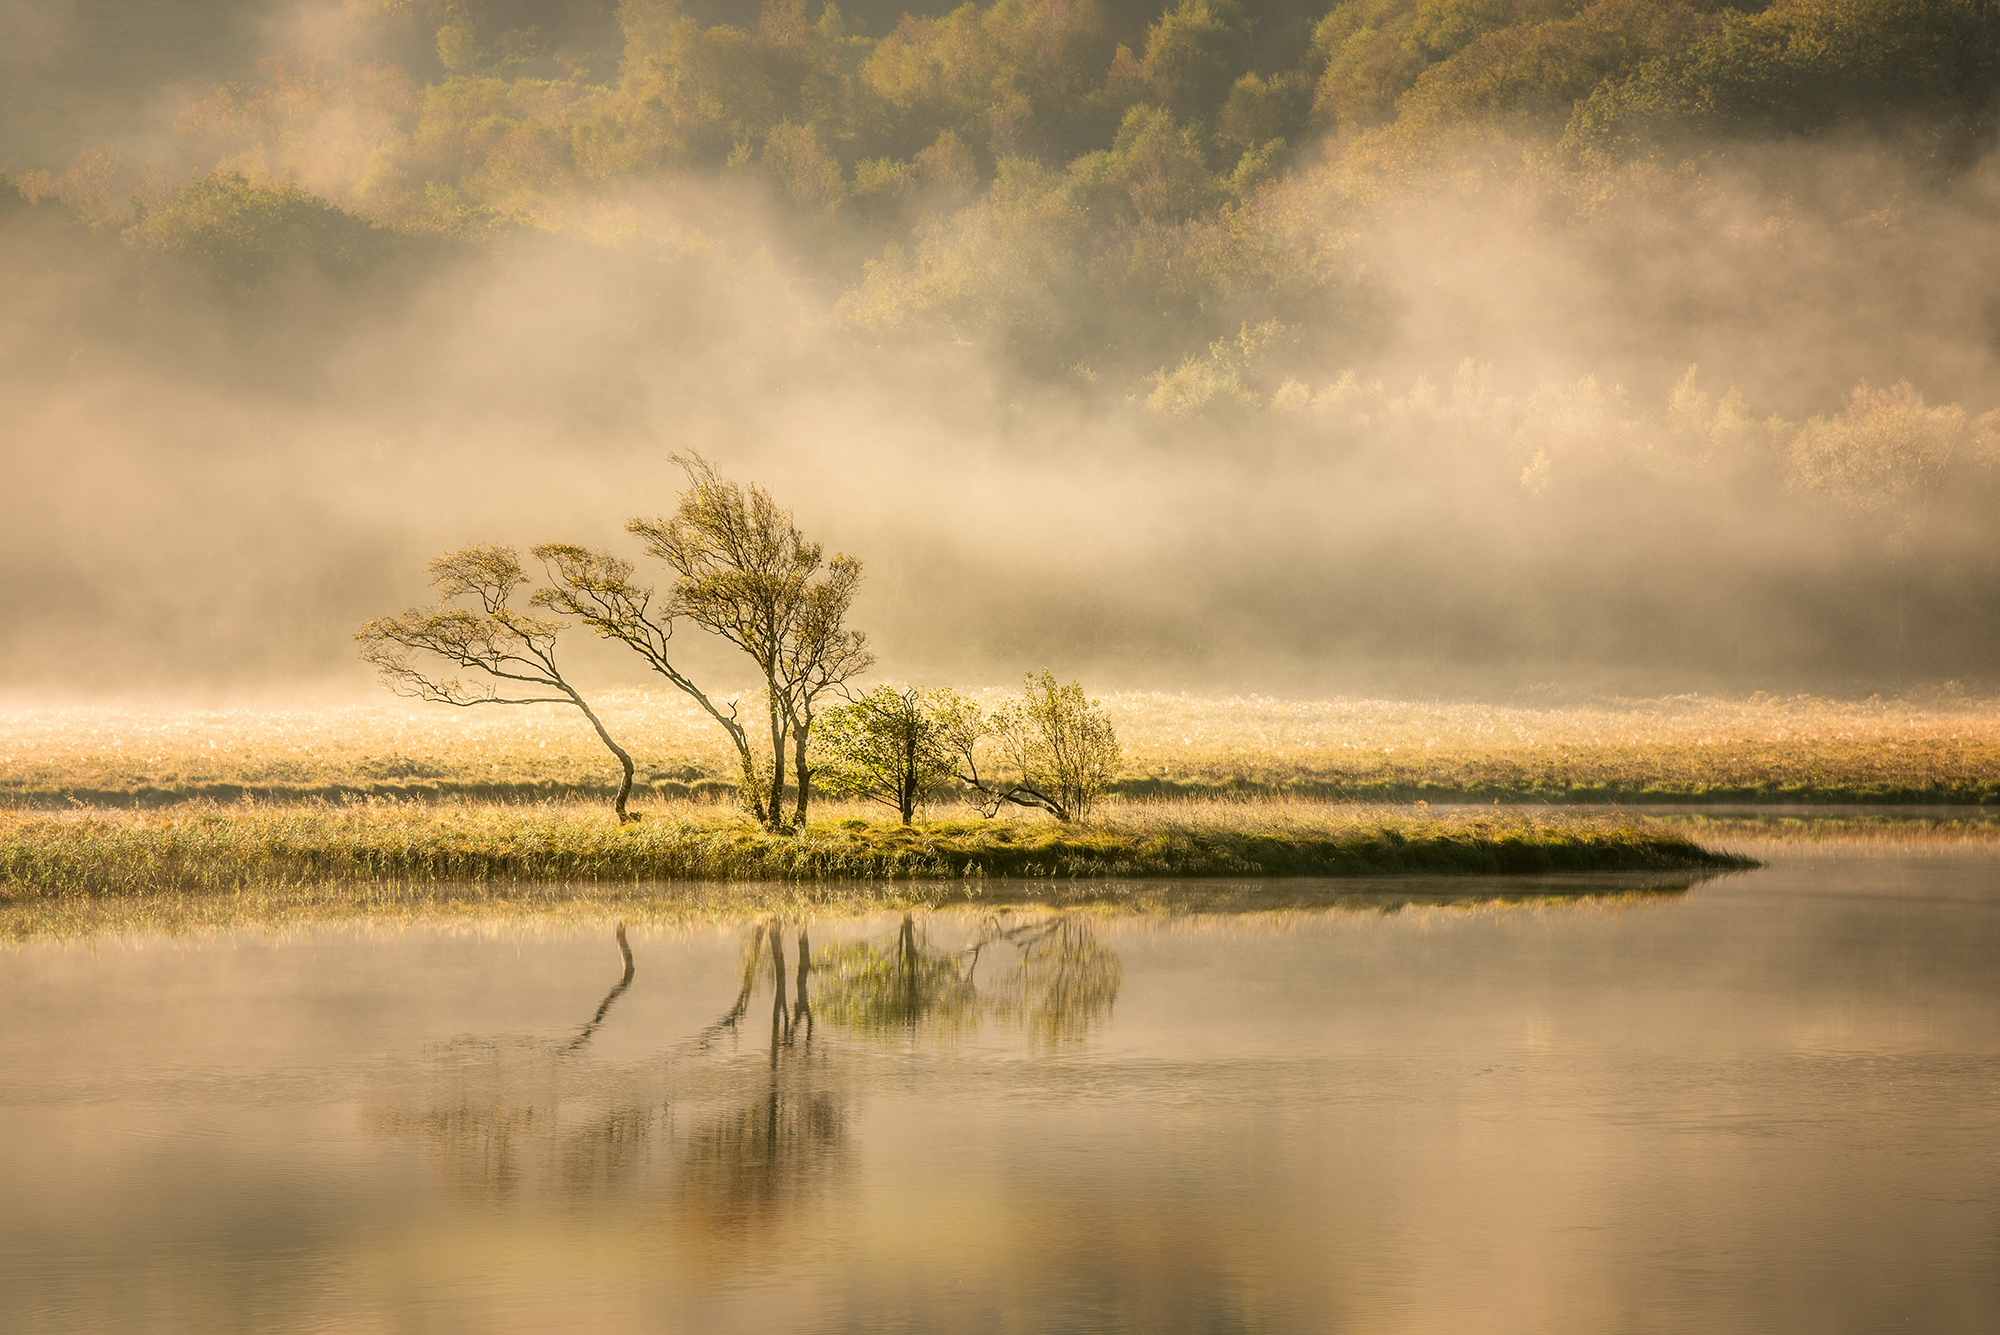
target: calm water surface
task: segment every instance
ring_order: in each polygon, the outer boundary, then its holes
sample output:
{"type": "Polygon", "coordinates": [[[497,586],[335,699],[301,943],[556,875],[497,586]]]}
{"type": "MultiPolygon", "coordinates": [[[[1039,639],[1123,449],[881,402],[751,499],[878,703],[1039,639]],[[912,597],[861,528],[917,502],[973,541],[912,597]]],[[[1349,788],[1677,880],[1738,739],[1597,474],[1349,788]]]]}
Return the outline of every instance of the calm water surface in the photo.
{"type": "Polygon", "coordinates": [[[964,913],[780,923],[762,924],[629,931],[630,978],[609,923],[591,929],[352,929],[23,946],[0,962],[0,1330],[722,1331],[744,1329],[935,1331],[1989,1331],[2000,1329],[2000,859],[1826,854],[1665,892],[1498,906],[1449,903],[1468,883],[1375,883],[1376,906],[1186,918],[964,913]]]}

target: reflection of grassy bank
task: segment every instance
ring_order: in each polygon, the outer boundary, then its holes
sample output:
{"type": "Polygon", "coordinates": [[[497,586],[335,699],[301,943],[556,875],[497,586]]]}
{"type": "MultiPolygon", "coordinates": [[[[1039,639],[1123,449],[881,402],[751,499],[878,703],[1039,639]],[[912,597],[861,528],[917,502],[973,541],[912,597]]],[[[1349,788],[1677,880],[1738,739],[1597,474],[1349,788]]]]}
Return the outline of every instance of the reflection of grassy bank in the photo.
{"type": "Polygon", "coordinates": [[[1473,909],[1583,903],[1629,905],[1684,893],[1717,873],[1712,871],[1559,874],[1547,877],[1160,879],[630,883],[517,881],[268,885],[232,890],[103,894],[13,892],[0,899],[0,943],[106,935],[174,935],[243,929],[282,930],[359,922],[378,927],[449,924],[504,930],[521,926],[564,927],[622,919],[634,925],[840,917],[876,912],[963,908],[1232,915],[1340,910],[1390,914],[1407,908],[1473,909]]]}
{"type": "Polygon", "coordinates": [[[1789,813],[1650,813],[1647,819],[1654,827],[1677,830],[1703,846],[1724,848],[1758,858],[1829,855],[1843,857],[1894,857],[2000,853],[2000,815],[1985,812],[1951,813],[1873,812],[1849,809],[1836,815],[1789,813]]]}
{"type": "Polygon", "coordinates": [[[0,880],[16,895],[206,892],[327,883],[382,885],[456,882],[827,881],[979,880],[985,878],[1219,877],[1504,874],[1696,868],[1735,865],[1670,830],[1605,819],[1522,813],[1421,816],[1365,808],[1289,805],[1201,804],[1128,808],[1081,830],[1044,820],[938,821],[907,828],[837,813],[796,838],[773,837],[715,807],[682,804],[651,809],[647,821],[621,828],[598,806],[195,807],[168,812],[0,815],[0,880]]]}

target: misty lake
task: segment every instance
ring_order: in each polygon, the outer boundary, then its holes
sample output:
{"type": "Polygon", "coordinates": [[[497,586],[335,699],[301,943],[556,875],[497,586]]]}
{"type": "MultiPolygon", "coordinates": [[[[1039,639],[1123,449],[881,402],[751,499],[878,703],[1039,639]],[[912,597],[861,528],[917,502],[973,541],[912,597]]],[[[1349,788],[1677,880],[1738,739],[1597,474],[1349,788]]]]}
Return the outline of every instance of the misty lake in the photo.
{"type": "Polygon", "coordinates": [[[612,925],[313,929],[21,945],[0,960],[0,1327],[10,1331],[817,1331],[1989,1331],[2000,1327],[2000,858],[1988,853],[1876,853],[1797,848],[1763,869],[1696,882],[1347,882],[1338,908],[1217,916],[949,912],[793,922],[756,923],[629,929],[629,973],[612,925]],[[1526,903],[1466,903],[1501,888],[1526,903]],[[801,930],[812,966],[798,996],[801,930]]]}

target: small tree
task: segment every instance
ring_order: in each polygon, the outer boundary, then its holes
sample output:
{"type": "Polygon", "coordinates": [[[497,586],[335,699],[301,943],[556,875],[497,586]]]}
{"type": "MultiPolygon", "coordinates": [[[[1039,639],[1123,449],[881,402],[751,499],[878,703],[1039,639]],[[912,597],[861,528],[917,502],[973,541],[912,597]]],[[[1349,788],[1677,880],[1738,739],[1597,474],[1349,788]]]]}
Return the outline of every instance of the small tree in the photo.
{"type": "Polygon", "coordinates": [[[1096,703],[1087,699],[1079,683],[1059,685],[1047,670],[1027,676],[1022,699],[1005,704],[994,714],[994,730],[1003,752],[1021,777],[1009,800],[1022,805],[1039,807],[1064,822],[1085,820],[1115,774],[1122,753],[1111,724],[1096,703]]]}
{"type": "Polygon", "coordinates": [[[582,695],[568,683],[556,663],[555,650],[562,623],[511,608],[509,598],[527,579],[513,548],[474,545],[442,555],[429,563],[432,582],[440,591],[439,606],[368,621],[355,633],[363,657],[377,668],[390,688],[399,695],[463,707],[552,703],[569,705],[580,711],[621,765],[623,777],[614,806],[620,824],[639,819],[626,811],[634,774],[632,758],[613,738],[582,695]],[[479,672],[491,680],[467,683],[423,665],[427,655],[453,667],[479,672]],[[452,603],[468,596],[478,609],[452,603]],[[520,694],[521,689],[549,691],[556,694],[520,694]]]}
{"type": "Polygon", "coordinates": [[[973,791],[982,811],[990,817],[1005,803],[1044,809],[1061,822],[1085,821],[1115,774],[1122,755],[1112,726],[1096,703],[1086,698],[1079,683],[1059,685],[1047,670],[1027,676],[1022,699],[1006,703],[988,717],[968,701],[958,700],[941,724],[961,767],[960,777],[973,791]],[[980,775],[978,754],[981,741],[995,740],[1004,768],[1016,776],[1010,781],[980,775]]]}
{"type": "Polygon", "coordinates": [[[808,810],[811,775],[807,762],[810,735],[822,698],[874,662],[861,633],[847,630],[843,621],[862,573],[859,560],[841,553],[827,559],[821,544],[807,540],[792,519],[761,486],[744,487],[721,478],[707,460],[693,454],[672,456],[691,482],[672,518],[634,519],[626,526],[675,571],[672,610],[737,645],[751,657],[764,675],[772,759],[765,777],[769,798],[760,803],[768,828],[784,829],[782,803],[789,748],[796,763],[796,824],[803,826],[808,810]]]}
{"type": "Polygon", "coordinates": [[[966,788],[968,798],[985,817],[991,818],[1011,800],[1012,785],[997,781],[989,765],[986,775],[981,772],[981,746],[994,735],[993,720],[976,701],[947,690],[937,692],[932,702],[932,718],[940,741],[953,758],[957,778],[966,788]]]}
{"type": "Polygon", "coordinates": [[[897,810],[904,825],[909,825],[931,789],[958,776],[958,759],[932,702],[943,693],[912,688],[900,692],[882,685],[824,715],[817,730],[820,759],[814,772],[819,783],[829,792],[880,802],[897,810]]]}

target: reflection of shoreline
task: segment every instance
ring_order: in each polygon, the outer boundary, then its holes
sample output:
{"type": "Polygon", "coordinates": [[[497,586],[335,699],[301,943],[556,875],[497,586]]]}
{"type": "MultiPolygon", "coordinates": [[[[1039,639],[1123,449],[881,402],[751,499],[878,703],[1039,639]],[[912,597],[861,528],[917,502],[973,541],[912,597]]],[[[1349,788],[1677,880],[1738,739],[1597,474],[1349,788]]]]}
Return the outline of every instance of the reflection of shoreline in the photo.
{"type": "MultiPolygon", "coordinates": [[[[741,921],[797,912],[800,890],[795,883],[497,881],[372,887],[313,882],[277,889],[171,895],[0,897],[0,941],[14,944],[115,934],[171,936],[252,928],[285,931],[347,926],[491,930],[502,926],[593,927],[611,918],[648,926],[741,921]]],[[[1256,912],[1292,908],[1380,906],[1384,895],[1422,893],[1435,903],[1433,885],[1450,887],[1449,902],[1498,903],[1681,892],[1734,871],[1657,871],[1526,876],[1263,877],[1027,879],[825,882],[815,885],[811,897],[822,913],[1085,908],[1150,914],[1256,912]]]]}
{"type": "MultiPolygon", "coordinates": [[[[1105,885],[1075,882],[1042,882],[1031,902],[1048,907],[1138,912],[1150,915],[1220,915],[1319,910],[1393,911],[1402,907],[1481,907],[1634,904],[1678,897],[1704,884],[1741,873],[1733,870],[1667,873],[1569,873],[1532,877],[1412,876],[1365,878],[1232,879],[1156,881],[1132,880],[1105,885]]],[[[995,897],[997,903],[1010,903],[1003,892],[995,897]]]]}

